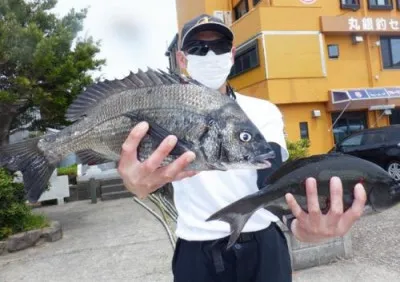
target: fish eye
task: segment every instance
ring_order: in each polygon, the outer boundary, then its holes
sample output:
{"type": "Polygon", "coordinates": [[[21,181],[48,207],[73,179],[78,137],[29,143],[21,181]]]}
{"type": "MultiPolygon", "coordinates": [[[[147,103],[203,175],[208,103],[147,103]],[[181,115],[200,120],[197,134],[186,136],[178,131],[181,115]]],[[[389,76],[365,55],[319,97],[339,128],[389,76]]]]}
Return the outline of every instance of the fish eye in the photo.
{"type": "Polygon", "coordinates": [[[243,131],[245,132],[241,132],[239,136],[240,140],[244,142],[248,142],[250,141],[252,137],[250,133],[243,131]]]}

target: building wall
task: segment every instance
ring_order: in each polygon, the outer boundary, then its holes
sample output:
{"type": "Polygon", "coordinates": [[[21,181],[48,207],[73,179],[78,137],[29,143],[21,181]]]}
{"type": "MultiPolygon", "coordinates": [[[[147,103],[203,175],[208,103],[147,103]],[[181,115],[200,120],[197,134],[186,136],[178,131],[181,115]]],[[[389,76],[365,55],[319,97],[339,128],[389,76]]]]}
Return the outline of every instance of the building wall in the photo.
{"type": "MultiPolygon", "coordinates": [[[[362,88],[388,86],[400,86],[400,70],[384,70],[382,66],[381,48],[375,44],[380,39],[379,35],[363,35],[364,42],[353,44],[350,34],[321,34],[320,16],[337,16],[342,15],[360,17],[367,16],[400,17],[400,11],[395,8],[390,11],[368,10],[367,0],[361,0],[362,4],[358,11],[340,9],[340,0],[317,0],[314,4],[306,5],[298,0],[265,0],[253,7],[253,1],[249,0],[249,12],[234,22],[231,27],[235,35],[234,45],[240,47],[252,40],[257,40],[259,63],[258,67],[232,78],[230,82],[237,91],[244,94],[268,100],[278,105],[285,118],[286,129],[289,139],[294,141],[300,138],[299,122],[308,122],[312,154],[327,152],[335,142],[330,128],[332,126],[331,115],[327,110],[328,94],[330,89],[351,88],[362,88]],[[329,59],[327,47],[330,44],[339,44],[339,59],[329,59]],[[321,110],[321,117],[315,118],[311,116],[311,110],[321,110]]],[[[216,10],[226,10],[231,11],[240,0],[217,0],[193,1],[177,0],[179,27],[185,20],[203,12],[211,14],[216,10]],[[183,2],[191,2],[190,7],[183,2]]],[[[379,117],[380,113],[372,111],[367,114],[368,127],[384,126],[390,124],[387,116],[379,117]]]]}
{"type": "Polygon", "coordinates": [[[287,136],[289,140],[295,141],[300,139],[300,129],[299,122],[307,122],[308,126],[310,142],[310,153],[315,154],[328,151],[333,145],[333,137],[331,132],[329,131],[331,126],[331,117],[325,110],[325,103],[305,103],[301,104],[294,104],[278,105],[284,117],[285,129],[288,135],[287,136]],[[317,109],[321,110],[321,117],[316,118],[312,118],[311,111],[317,109]]]}
{"type": "Polygon", "coordinates": [[[212,1],[194,0],[176,0],[177,19],[178,21],[178,30],[180,34],[180,32],[184,24],[184,23],[197,16],[203,13],[206,13],[206,3],[211,2],[212,1]]]}

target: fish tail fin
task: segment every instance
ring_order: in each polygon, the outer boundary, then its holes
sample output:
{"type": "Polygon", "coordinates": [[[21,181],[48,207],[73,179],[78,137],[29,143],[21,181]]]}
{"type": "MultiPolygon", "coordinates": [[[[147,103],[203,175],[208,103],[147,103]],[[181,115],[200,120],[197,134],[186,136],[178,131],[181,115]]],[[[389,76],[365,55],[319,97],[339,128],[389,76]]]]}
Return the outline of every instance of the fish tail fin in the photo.
{"type": "Polygon", "coordinates": [[[20,171],[23,176],[24,187],[27,199],[31,202],[37,202],[37,201],[46,188],[51,175],[56,167],[54,163],[50,163],[49,161],[43,153],[37,146],[40,139],[40,137],[36,137],[12,144],[0,147],[0,166],[4,167],[13,172],[20,171]]]}
{"type": "Polygon", "coordinates": [[[263,206],[257,203],[257,200],[251,201],[258,196],[258,192],[245,197],[221,209],[210,216],[206,221],[219,220],[223,221],[229,224],[231,232],[227,247],[228,250],[237,240],[246,223],[253,214],[257,210],[263,206]]]}

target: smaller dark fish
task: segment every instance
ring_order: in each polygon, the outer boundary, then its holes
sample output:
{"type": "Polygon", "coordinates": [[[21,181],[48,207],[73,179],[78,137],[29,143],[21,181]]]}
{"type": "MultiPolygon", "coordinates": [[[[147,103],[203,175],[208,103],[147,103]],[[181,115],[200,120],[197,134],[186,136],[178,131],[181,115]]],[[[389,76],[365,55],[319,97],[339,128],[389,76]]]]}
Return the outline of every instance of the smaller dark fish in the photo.
{"type": "Polygon", "coordinates": [[[340,153],[331,153],[312,156],[285,163],[268,178],[270,184],[255,193],[242,198],[211,215],[206,221],[219,220],[226,222],[230,225],[231,233],[227,248],[230,248],[236,241],[249,218],[256,210],[264,208],[283,220],[282,216],[291,214],[291,210],[287,205],[284,197],[286,193],[292,193],[303,210],[307,211],[305,180],[310,177],[316,178],[320,208],[324,214],[329,211],[330,203],[330,192],[329,185],[331,177],[336,176],[341,179],[343,187],[343,203],[344,211],[351,207],[354,197],[353,189],[357,183],[362,183],[367,193],[367,201],[366,205],[371,207],[373,211],[378,212],[390,208],[400,202],[400,183],[396,182],[386,171],[374,163],[352,156],[340,153]]]}

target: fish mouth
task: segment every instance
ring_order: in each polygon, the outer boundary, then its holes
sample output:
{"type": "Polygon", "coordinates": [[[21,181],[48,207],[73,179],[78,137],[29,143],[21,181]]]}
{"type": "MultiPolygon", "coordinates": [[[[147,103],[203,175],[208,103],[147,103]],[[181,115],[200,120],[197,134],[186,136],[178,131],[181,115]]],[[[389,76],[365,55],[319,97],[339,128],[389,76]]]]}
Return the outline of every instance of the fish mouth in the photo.
{"type": "Polygon", "coordinates": [[[255,164],[259,164],[264,166],[265,167],[271,167],[271,163],[270,160],[275,158],[276,156],[275,152],[273,151],[267,152],[269,153],[259,155],[253,158],[252,162],[255,164]]]}

